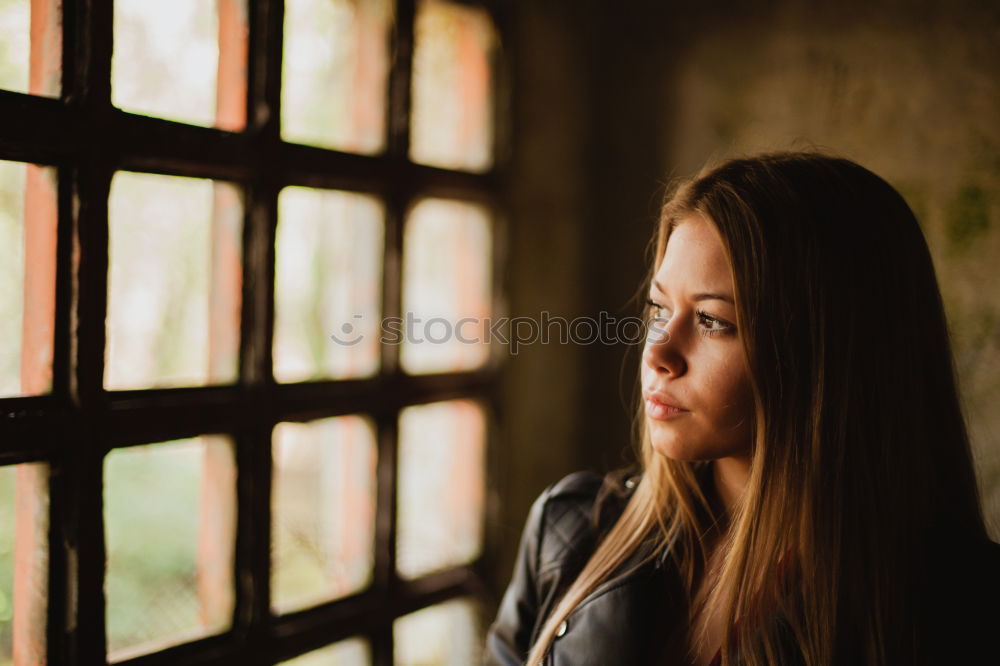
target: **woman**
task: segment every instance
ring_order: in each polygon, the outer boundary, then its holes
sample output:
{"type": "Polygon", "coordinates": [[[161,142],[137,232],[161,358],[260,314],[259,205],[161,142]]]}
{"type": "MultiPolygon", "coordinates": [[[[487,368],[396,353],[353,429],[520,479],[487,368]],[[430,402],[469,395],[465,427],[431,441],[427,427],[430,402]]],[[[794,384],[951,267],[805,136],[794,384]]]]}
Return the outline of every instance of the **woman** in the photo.
{"type": "Polygon", "coordinates": [[[599,476],[579,472],[548,488],[532,507],[510,585],[488,636],[486,660],[489,664],[916,664],[1000,663],[990,641],[1000,626],[1000,550],[986,535],[954,373],[942,303],[929,252],[916,220],[902,198],[884,180],[850,161],[815,154],[787,153],[728,161],[679,186],[662,210],[649,284],[649,330],[641,362],[640,472],[599,476]]]}

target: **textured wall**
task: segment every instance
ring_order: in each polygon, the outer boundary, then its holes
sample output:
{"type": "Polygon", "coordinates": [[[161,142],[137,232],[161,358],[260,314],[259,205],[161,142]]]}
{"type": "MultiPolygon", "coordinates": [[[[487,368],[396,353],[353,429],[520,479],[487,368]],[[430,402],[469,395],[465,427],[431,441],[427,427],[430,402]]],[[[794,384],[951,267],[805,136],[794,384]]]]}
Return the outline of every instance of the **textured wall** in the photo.
{"type": "MultiPolygon", "coordinates": [[[[739,152],[818,147],[857,160],[899,187],[918,215],[932,250],[953,330],[957,360],[993,537],[1000,539],[1000,115],[1000,4],[959,0],[937,8],[922,0],[824,3],[799,0],[743,0],[725,5],[637,0],[619,5],[595,0],[526,0],[512,3],[508,45],[512,58],[510,206],[508,291],[511,315],[536,316],[543,310],[568,316],[598,313],[631,314],[628,304],[645,275],[645,246],[654,229],[657,204],[667,178],[692,174],[707,160],[739,152]]],[[[498,463],[499,546],[494,562],[499,587],[505,584],[527,507],[541,489],[572,469],[618,467],[629,444],[630,397],[639,356],[625,347],[533,345],[508,362],[503,393],[498,463]]]]}
{"type": "MultiPolygon", "coordinates": [[[[679,174],[695,171],[707,156],[785,148],[819,147],[855,160],[883,176],[902,192],[919,218],[932,251],[953,334],[953,343],[985,502],[994,538],[1000,537],[1000,97],[1000,5],[941,4],[939,9],[883,4],[850,13],[817,11],[791,1],[772,7],[766,15],[745,16],[739,21],[716,21],[712,28],[696,31],[677,55],[675,75],[663,83],[679,102],[668,139],[662,147],[679,174]]],[[[707,26],[708,16],[696,25],[707,26]]]]}
{"type": "MultiPolygon", "coordinates": [[[[586,74],[573,66],[582,48],[577,27],[565,18],[557,5],[525,3],[513,18],[509,35],[513,92],[510,105],[511,159],[509,167],[506,245],[508,313],[512,317],[538,317],[542,310],[571,318],[579,311],[584,293],[579,287],[584,237],[580,224],[586,202],[584,166],[587,162],[581,138],[588,134],[588,116],[579,110],[585,106],[586,74]]],[[[580,430],[579,389],[581,382],[581,349],[573,346],[529,344],[505,359],[497,445],[494,450],[497,530],[497,548],[490,555],[499,593],[509,576],[521,531],[531,503],[543,488],[580,465],[577,443],[580,430]]]]}

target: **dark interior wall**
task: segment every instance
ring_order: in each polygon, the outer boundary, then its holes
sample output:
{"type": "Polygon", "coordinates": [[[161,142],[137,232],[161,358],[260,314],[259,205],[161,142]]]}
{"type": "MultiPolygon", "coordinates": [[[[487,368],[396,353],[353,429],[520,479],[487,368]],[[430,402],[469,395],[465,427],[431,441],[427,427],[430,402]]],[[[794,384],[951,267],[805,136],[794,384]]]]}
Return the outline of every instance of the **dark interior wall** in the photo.
{"type": "MultiPolygon", "coordinates": [[[[817,147],[856,160],[887,179],[904,195],[920,220],[934,260],[950,324],[955,355],[989,527],[994,538],[1000,540],[1000,269],[1000,82],[1000,4],[993,2],[850,2],[827,5],[786,0],[763,12],[743,15],[740,20],[717,16],[695,20],[682,50],[677,51],[673,76],[658,82],[676,97],[678,111],[659,149],[681,174],[695,170],[709,156],[780,149],[817,147]]],[[[879,335],[874,321],[871,335],[879,335]]]]}
{"type": "MultiPolygon", "coordinates": [[[[572,317],[586,297],[578,282],[584,274],[586,155],[583,139],[589,132],[589,119],[584,102],[588,83],[586,73],[576,65],[582,49],[579,29],[561,8],[522,2],[510,18],[509,46],[512,90],[509,124],[512,141],[508,183],[507,256],[506,292],[508,296],[507,316],[537,318],[542,311],[572,317]]],[[[577,388],[582,380],[581,349],[574,346],[527,344],[515,355],[506,355],[500,401],[499,440],[495,456],[498,553],[491,553],[499,581],[507,581],[524,519],[534,497],[547,485],[577,464],[581,428],[577,388]]]]}
{"type": "MultiPolygon", "coordinates": [[[[786,0],[727,3],[621,2],[526,0],[511,5],[512,99],[512,162],[510,172],[509,315],[535,317],[544,311],[569,317],[636,314],[631,300],[646,274],[646,249],[665,184],[671,177],[690,175],[708,160],[736,153],[818,147],[860,161],[900,189],[920,218],[933,254],[947,306],[984,496],[995,539],[1000,535],[1000,226],[998,222],[1000,195],[1000,5],[994,2],[941,3],[851,0],[834,4],[786,0]]],[[[638,360],[637,348],[623,346],[534,344],[506,360],[498,472],[500,547],[496,560],[498,580],[506,582],[527,508],[542,488],[569,472],[580,468],[607,469],[622,465],[629,442],[629,421],[638,360]]]]}
{"type": "MultiPolygon", "coordinates": [[[[511,146],[507,285],[509,316],[539,319],[543,312],[570,320],[581,317],[597,319],[601,311],[618,318],[637,314],[632,299],[646,272],[644,255],[660,200],[664,170],[662,108],[650,102],[660,63],[647,57],[647,50],[657,46],[656,34],[636,11],[606,22],[608,11],[597,4],[540,0],[513,4],[510,27],[512,62],[511,146]]],[[[563,344],[553,341],[546,344],[530,344],[506,359],[497,463],[498,552],[494,558],[498,580],[506,583],[528,507],[542,489],[571,471],[587,468],[601,470],[623,465],[629,445],[629,416],[623,401],[630,399],[636,365],[623,364],[627,345],[563,344]]]]}

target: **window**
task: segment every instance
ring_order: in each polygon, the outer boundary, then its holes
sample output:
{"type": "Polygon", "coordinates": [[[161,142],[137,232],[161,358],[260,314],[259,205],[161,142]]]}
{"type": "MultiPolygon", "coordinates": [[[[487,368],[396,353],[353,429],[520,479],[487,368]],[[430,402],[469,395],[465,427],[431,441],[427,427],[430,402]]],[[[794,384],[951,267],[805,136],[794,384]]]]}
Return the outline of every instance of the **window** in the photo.
{"type": "Polygon", "coordinates": [[[495,8],[466,0],[0,0],[0,294],[0,595],[0,664],[192,664],[233,663],[391,665],[468,663],[481,641],[485,562],[490,550],[489,469],[499,357],[483,339],[500,300],[502,212],[498,199],[497,115],[501,58],[495,8]]]}

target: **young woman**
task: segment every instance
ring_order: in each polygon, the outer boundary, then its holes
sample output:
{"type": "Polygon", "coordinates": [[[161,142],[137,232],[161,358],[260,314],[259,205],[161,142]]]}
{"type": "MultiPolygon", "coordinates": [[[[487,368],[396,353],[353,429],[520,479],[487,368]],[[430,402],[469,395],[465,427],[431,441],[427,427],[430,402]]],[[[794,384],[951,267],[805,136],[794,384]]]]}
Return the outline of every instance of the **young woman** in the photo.
{"type": "Polygon", "coordinates": [[[637,473],[575,474],[550,487],[534,504],[523,535],[515,571],[486,644],[487,664],[573,665],[648,664],[946,664],[999,663],[1000,548],[986,536],[955,378],[942,302],[928,248],[913,214],[898,193],[875,174],[847,160],[797,152],[728,161],[679,186],[662,211],[648,287],[649,332],[641,361],[640,464],[637,473]]]}

